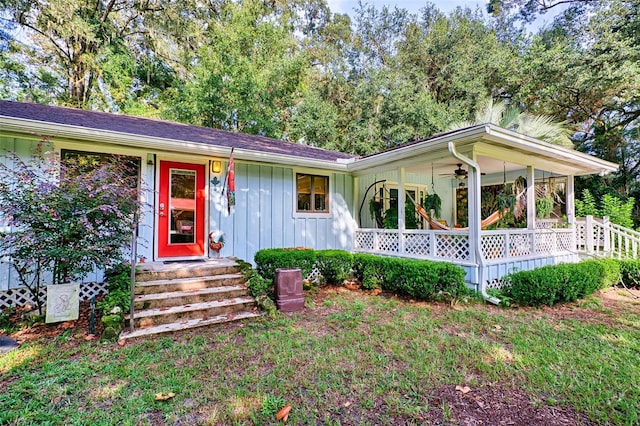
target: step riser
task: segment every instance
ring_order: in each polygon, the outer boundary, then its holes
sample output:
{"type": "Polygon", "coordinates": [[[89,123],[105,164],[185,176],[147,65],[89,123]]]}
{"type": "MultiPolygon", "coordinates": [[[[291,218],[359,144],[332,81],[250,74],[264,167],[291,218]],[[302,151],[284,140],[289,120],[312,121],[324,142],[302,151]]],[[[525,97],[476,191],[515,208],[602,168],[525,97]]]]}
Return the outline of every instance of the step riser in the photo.
{"type": "Polygon", "coordinates": [[[200,319],[185,321],[184,320],[179,323],[174,323],[161,325],[154,327],[140,328],[131,333],[125,331],[120,337],[121,339],[125,339],[155,335],[192,329],[200,327],[214,326],[236,321],[243,321],[245,320],[259,318],[260,314],[245,311],[235,314],[231,319],[226,316],[220,316],[209,318],[206,320],[200,319]]]}
{"type": "Polygon", "coordinates": [[[142,282],[160,280],[167,280],[218,275],[222,275],[238,273],[240,270],[238,266],[205,266],[195,269],[195,268],[164,271],[159,272],[143,271],[136,273],[136,282],[142,282]]]}
{"type": "Polygon", "coordinates": [[[134,319],[134,324],[136,328],[143,328],[163,324],[167,324],[177,322],[184,320],[196,319],[205,317],[211,317],[249,310],[253,309],[255,302],[247,302],[233,305],[222,306],[187,312],[159,314],[159,315],[142,318],[138,318],[134,319]]]}
{"type": "Polygon", "coordinates": [[[161,299],[141,301],[134,302],[134,307],[138,310],[159,308],[193,304],[202,302],[206,302],[238,297],[243,297],[247,295],[247,290],[243,288],[241,289],[231,289],[227,291],[207,294],[198,294],[175,297],[169,297],[161,299]]]}
{"type": "Polygon", "coordinates": [[[182,282],[176,279],[176,282],[168,283],[163,283],[155,285],[151,284],[142,286],[138,285],[135,288],[135,295],[154,294],[168,292],[198,290],[208,288],[227,286],[232,286],[244,284],[244,281],[242,277],[235,277],[237,278],[215,279],[211,279],[200,281],[182,282]]]}

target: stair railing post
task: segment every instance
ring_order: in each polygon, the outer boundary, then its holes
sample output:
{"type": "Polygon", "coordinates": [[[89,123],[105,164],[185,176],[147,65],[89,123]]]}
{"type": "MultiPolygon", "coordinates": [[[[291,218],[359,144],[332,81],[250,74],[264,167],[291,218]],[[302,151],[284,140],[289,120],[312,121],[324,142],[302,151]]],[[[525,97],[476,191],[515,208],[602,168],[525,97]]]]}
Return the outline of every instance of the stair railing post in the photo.
{"type": "Polygon", "coordinates": [[[134,302],[135,280],[135,273],[137,253],[137,213],[135,213],[134,218],[134,225],[132,231],[131,254],[130,265],[131,263],[130,284],[130,331],[133,332],[134,330],[134,302]]]}
{"type": "Polygon", "coordinates": [[[594,249],[594,237],[593,216],[587,214],[585,222],[585,240],[586,252],[589,254],[593,253],[594,249]]]}
{"type": "MultiPolygon", "coordinates": [[[[130,332],[134,332],[134,304],[136,272],[137,248],[137,244],[139,228],[140,212],[140,206],[138,206],[133,215],[133,220],[131,232],[132,232],[131,248],[130,252],[131,254],[130,263],[131,267],[130,280],[130,332]]],[[[137,195],[140,197],[142,185],[141,184],[142,177],[138,174],[137,185],[137,195]]]]}
{"type": "Polygon", "coordinates": [[[609,218],[607,215],[602,218],[602,226],[604,235],[604,251],[608,257],[612,257],[611,246],[611,230],[609,218]]]}

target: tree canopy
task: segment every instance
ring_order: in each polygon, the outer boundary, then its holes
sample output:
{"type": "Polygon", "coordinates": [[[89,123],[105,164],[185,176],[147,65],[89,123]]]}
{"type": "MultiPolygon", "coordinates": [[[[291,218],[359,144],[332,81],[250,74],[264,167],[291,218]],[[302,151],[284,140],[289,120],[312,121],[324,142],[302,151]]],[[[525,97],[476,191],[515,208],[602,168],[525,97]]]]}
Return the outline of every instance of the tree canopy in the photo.
{"type": "Polygon", "coordinates": [[[620,164],[620,173],[606,177],[594,177],[578,181],[578,192],[587,187],[598,200],[611,189],[624,199],[640,194],[640,98],[640,0],[488,0],[487,14],[461,7],[446,15],[428,2],[416,15],[401,8],[378,8],[362,1],[351,16],[332,13],[325,0],[264,1],[260,0],[140,0],[52,0],[0,0],[0,97],[159,117],[241,132],[265,135],[291,141],[359,154],[365,154],[430,136],[464,120],[473,120],[487,98],[532,117],[543,115],[565,124],[575,148],[620,164]],[[530,33],[524,26],[543,14],[554,20],[530,33]]]}

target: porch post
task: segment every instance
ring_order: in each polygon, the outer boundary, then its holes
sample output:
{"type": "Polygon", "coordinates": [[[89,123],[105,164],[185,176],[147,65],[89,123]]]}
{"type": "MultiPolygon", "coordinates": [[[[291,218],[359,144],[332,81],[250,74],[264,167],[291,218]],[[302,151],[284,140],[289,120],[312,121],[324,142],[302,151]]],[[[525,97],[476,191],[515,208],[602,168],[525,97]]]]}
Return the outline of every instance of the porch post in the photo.
{"type": "Polygon", "coordinates": [[[575,194],[574,175],[567,175],[566,198],[566,213],[568,225],[571,227],[574,227],[575,221],[575,194]]]}
{"type": "Polygon", "coordinates": [[[404,188],[405,184],[405,167],[400,167],[398,171],[399,175],[398,190],[398,224],[399,252],[404,254],[404,242],[405,220],[405,201],[406,197],[404,188]]]}
{"type": "Polygon", "coordinates": [[[577,227],[575,223],[575,194],[574,175],[567,175],[566,193],[566,197],[565,201],[567,222],[568,227],[574,231],[571,234],[571,247],[576,249],[577,245],[577,227]]]}
{"type": "MultiPolygon", "coordinates": [[[[477,262],[475,248],[481,248],[481,191],[480,170],[475,167],[468,167],[468,174],[469,190],[467,191],[468,197],[468,213],[469,235],[469,241],[470,257],[473,262],[477,262]]],[[[475,154],[473,157],[475,163],[475,154]]]]}
{"type": "Polygon", "coordinates": [[[527,184],[526,194],[527,210],[527,229],[532,230],[536,229],[536,209],[535,202],[536,198],[535,187],[535,171],[533,166],[527,166],[527,178],[526,176],[527,184]]]}
{"type": "Polygon", "coordinates": [[[352,217],[355,217],[354,218],[358,217],[357,224],[358,228],[362,228],[362,224],[360,222],[360,218],[357,216],[359,203],[358,204],[359,198],[359,178],[356,176],[353,177],[352,185],[353,191],[352,190],[353,195],[352,208],[352,217]]]}

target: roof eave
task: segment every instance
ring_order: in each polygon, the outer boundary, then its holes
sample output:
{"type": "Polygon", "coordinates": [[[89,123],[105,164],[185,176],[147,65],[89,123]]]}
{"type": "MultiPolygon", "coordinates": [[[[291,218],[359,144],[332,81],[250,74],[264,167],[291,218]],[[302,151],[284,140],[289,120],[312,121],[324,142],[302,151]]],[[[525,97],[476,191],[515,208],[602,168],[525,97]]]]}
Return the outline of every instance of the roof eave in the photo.
{"type": "Polygon", "coordinates": [[[349,171],[357,174],[375,168],[387,166],[392,163],[414,158],[419,155],[448,150],[447,146],[449,142],[455,142],[458,146],[481,140],[487,140],[499,143],[507,144],[511,147],[522,149],[530,153],[536,153],[547,156],[559,161],[566,161],[580,166],[568,166],[573,170],[575,175],[598,174],[607,174],[618,170],[618,165],[577,151],[546,142],[527,136],[490,124],[484,124],[461,130],[413,144],[353,161],[348,167],[349,171]]]}
{"type": "MultiPolygon", "coordinates": [[[[98,129],[19,118],[4,116],[0,116],[1,130],[7,132],[22,134],[30,134],[40,137],[48,136],[73,140],[81,139],[87,141],[132,147],[154,151],[160,151],[175,152],[205,156],[226,157],[230,154],[231,147],[180,140],[138,135],[129,133],[98,129]]],[[[286,165],[306,167],[346,172],[351,159],[336,161],[265,152],[239,148],[234,148],[234,157],[240,160],[262,162],[286,165]]]]}
{"type": "Polygon", "coordinates": [[[597,174],[605,174],[617,171],[619,167],[617,164],[568,148],[550,143],[506,129],[488,123],[485,127],[487,135],[491,137],[496,137],[503,141],[506,140],[526,149],[530,152],[533,152],[568,161],[579,164],[584,168],[590,169],[575,175],[597,174]]]}
{"type": "Polygon", "coordinates": [[[363,158],[354,160],[348,167],[349,171],[357,172],[386,165],[390,163],[441,150],[447,151],[448,142],[456,142],[460,144],[472,142],[486,134],[485,126],[474,127],[463,129],[458,132],[449,133],[442,136],[433,138],[420,142],[363,158]]]}

